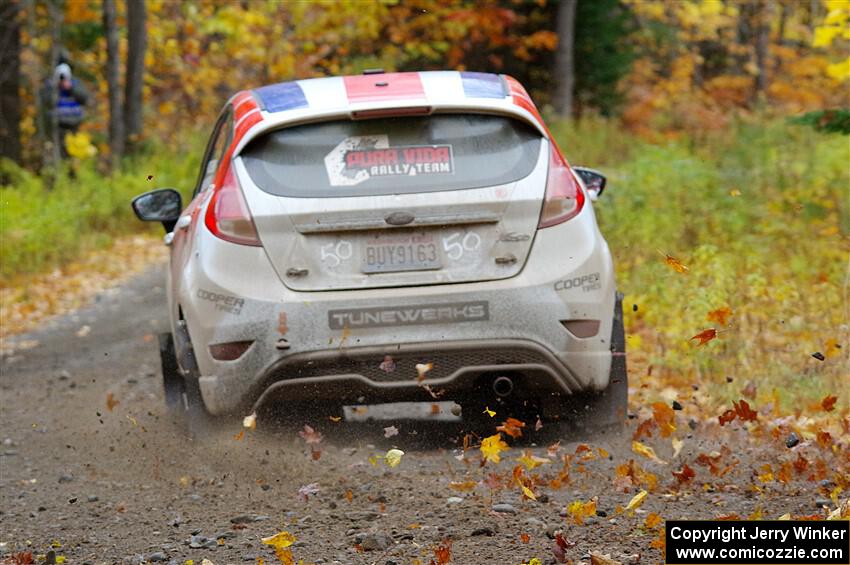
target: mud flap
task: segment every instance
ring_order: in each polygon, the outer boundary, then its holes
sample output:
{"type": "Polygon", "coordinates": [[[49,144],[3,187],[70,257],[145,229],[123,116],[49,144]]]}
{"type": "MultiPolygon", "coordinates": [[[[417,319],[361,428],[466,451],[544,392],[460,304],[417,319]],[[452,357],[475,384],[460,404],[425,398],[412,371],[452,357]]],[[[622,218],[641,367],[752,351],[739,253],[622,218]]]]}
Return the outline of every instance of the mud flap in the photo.
{"type": "Polygon", "coordinates": [[[185,391],[185,385],[183,377],[180,372],[175,351],[174,340],[170,332],[159,333],[159,345],[165,402],[168,409],[172,411],[182,408],[183,402],[183,395],[185,391]]]}

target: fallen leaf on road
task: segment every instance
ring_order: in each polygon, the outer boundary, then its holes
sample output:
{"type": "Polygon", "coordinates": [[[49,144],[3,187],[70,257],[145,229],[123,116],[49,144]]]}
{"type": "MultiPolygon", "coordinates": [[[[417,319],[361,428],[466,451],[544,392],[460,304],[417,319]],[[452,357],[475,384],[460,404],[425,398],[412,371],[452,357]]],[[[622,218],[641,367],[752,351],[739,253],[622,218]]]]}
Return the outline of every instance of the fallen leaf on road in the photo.
{"type": "Polygon", "coordinates": [[[294,563],[291,552],[288,548],[290,546],[298,540],[293,535],[285,531],[282,531],[272,536],[261,539],[262,543],[273,547],[275,551],[275,554],[283,564],[294,563]]]}
{"type": "Polygon", "coordinates": [[[684,445],[684,441],[674,437],[671,441],[672,446],[674,450],[673,459],[677,457],[681,451],[684,445]]]}
{"type": "Polygon", "coordinates": [[[599,553],[595,552],[590,552],[590,561],[591,565],[622,565],[621,561],[617,561],[610,558],[610,554],[603,555],[599,553]]]}
{"type": "Polygon", "coordinates": [[[644,526],[649,529],[653,529],[660,525],[663,521],[663,518],[659,515],[657,513],[651,512],[646,518],[644,522],[644,526]]]}
{"type": "Polygon", "coordinates": [[[308,501],[310,495],[316,495],[320,490],[319,484],[314,482],[300,487],[297,494],[304,498],[305,502],[308,501]]]}
{"type": "Polygon", "coordinates": [[[461,492],[465,492],[472,491],[477,485],[476,481],[470,480],[459,482],[453,481],[449,483],[449,487],[454,490],[461,492]]]}
{"type": "Polygon", "coordinates": [[[239,433],[234,436],[234,439],[238,441],[242,440],[244,437],[244,430],[241,430],[239,433]]]}
{"type": "Polygon", "coordinates": [[[448,565],[451,559],[451,549],[452,539],[444,539],[442,543],[433,550],[436,561],[432,560],[431,564],[438,565],[448,565]]]}
{"type": "Polygon", "coordinates": [[[531,489],[524,485],[520,484],[520,486],[524,496],[532,500],[537,500],[537,498],[531,489]]]}

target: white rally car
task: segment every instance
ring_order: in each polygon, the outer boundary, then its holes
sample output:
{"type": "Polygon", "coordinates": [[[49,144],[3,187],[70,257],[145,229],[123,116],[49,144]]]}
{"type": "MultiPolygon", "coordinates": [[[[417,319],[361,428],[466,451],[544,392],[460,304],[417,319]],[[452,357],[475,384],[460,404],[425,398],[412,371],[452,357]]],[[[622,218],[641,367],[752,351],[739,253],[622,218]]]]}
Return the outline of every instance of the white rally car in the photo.
{"type": "Polygon", "coordinates": [[[319,415],[321,407],[405,401],[455,400],[463,409],[464,419],[477,417],[488,406],[504,405],[516,413],[560,421],[579,414],[578,423],[611,424],[625,419],[627,390],[622,313],[609,249],[598,228],[591,203],[602,192],[606,178],[591,169],[569,167],[524,88],[510,76],[456,71],[378,73],[294,81],[239,92],[223,107],[204,155],[191,203],[183,210],[178,192],[167,188],[143,194],[132,202],[139,219],[163,222],[171,250],[168,296],[172,332],[160,338],[166,398],[171,407],[212,415],[246,413],[280,401],[311,404],[319,415]]]}

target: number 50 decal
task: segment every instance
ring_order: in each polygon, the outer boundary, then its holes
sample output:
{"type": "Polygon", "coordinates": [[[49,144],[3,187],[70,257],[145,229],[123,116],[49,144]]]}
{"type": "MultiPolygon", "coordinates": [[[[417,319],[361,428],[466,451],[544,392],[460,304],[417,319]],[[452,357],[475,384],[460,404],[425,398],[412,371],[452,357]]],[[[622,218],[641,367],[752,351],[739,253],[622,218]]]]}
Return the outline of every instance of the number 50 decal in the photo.
{"type": "Polygon", "coordinates": [[[321,260],[324,262],[327,258],[330,262],[329,267],[335,267],[341,264],[342,261],[350,259],[352,257],[353,251],[351,243],[345,240],[341,240],[335,243],[331,243],[321,246],[321,260]]]}
{"type": "Polygon", "coordinates": [[[465,252],[469,252],[477,250],[481,245],[481,237],[476,233],[471,231],[464,234],[460,232],[456,232],[442,239],[443,243],[443,247],[448,257],[453,260],[461,259],[465,252]]]}

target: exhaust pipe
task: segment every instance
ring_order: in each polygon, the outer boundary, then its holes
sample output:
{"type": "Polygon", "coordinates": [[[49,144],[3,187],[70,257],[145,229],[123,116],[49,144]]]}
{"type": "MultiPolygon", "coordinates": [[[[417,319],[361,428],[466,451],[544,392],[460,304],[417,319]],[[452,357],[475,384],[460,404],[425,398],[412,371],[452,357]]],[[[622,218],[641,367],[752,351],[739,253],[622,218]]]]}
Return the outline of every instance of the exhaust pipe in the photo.
{"type": "Polygon", "coordinates": [[[506,397],[512,393],[514,389],[514,384],[511,378],[503,376],[500,376],[493,381],[492,387],[495,394],[500,397],[506,397]]]}

